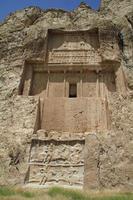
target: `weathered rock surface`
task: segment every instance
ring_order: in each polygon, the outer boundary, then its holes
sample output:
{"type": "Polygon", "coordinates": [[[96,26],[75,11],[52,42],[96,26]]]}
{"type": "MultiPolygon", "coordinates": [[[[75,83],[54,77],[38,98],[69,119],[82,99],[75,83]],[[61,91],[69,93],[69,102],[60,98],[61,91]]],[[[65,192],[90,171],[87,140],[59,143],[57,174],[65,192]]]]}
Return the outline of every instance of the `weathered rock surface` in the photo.
{"type": "MultiPolygon", "coordinates": [[[[96,157],[92,157],[87,154],[86,166],[92,169],[91,180],[94,180],[94,184],[92,184],[92,188],[102,187],[107,188],[113,188],[115,187],[129,189],[133,188],[133,148],[133,92],[132,94],[133,86],[133,0],[125,0],[121,1],[117,0],[102,0],[100,11],[95,11],[86,5],[82,4],[72,12],[55,9],[45,10],[35,7],[27,8],[23,10],[17,11],[6,18],[4,22],[0,24],[0,185],[11,184],[23,184],[25,173],[27,169],[27,163],[30,143],[34,130],[35,118],[37,111],[37,97],[23,96],[17,95],[23,68],[22,68],[24,60],[33,58],[42,59],[46,53],[46,44],[47,30],[57,28],[62,29],[81,30],[99,27],[103,27],[107,30],[110,25],[119,32],[119,34],[121,53],[121,57],[128,88],[128,92],[127,96],[117,95],[112,97],[111,104],[111,118],[113,126],[111,132],[105,133],[99,132],[96,137],[92,132],[91,136],[87,136],[89,141],[93,139],[93,143],[88,147],[88,151],[94,145],[93,153],[96,157]],[[95,169],[96,165],[98,168],[98,181],[95,175],[95,169]]],[[[103,57],[106,58],[115,56],[117,61],[117,55],[111,55],[109,45],[104,42],[103,49],[103,57]]],[[[86,183],[86,188],[90,187],[90,183],[86,183]]],[[[85,183],[89,176],[87,173],[85,183]]]]}

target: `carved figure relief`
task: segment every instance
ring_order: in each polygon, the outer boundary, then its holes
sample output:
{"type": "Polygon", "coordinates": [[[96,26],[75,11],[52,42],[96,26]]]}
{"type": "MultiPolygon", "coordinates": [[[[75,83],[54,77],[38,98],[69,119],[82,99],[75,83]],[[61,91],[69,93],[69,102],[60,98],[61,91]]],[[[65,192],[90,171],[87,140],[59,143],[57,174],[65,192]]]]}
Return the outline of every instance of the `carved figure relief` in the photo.
{"type": "Polygon", "coordinates": [[[33,141],[32,144],[30,158],[30,171],[29,182],[33,183],[34,182],[41,184],[49,185],[52,184],[75,185],[79,186],[83,184],[84,164],[84,142],[72,141],[50,141],[33,141]]]}

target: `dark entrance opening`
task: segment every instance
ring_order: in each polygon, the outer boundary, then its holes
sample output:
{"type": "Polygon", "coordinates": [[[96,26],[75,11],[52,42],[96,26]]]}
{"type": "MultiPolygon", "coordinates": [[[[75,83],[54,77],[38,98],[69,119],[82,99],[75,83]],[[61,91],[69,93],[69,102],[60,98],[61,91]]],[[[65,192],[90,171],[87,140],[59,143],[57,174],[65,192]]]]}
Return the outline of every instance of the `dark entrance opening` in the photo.
{"type": "Polygon", "coordinates": [[[77,96],[77,84],[71,83],[73,84],[69,84],[69,98],[76,98],[77,96]]]}

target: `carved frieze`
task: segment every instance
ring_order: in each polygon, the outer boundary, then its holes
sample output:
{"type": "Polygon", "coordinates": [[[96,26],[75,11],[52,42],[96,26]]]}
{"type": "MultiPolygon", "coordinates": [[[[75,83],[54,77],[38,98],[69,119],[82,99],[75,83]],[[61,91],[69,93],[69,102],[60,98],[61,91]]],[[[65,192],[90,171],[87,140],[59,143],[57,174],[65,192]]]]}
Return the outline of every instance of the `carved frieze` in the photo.
{"type": "Polygon", "coordinates": [[[82,33],[75,33],[53,34],[53,35],[50,40],[49,38],[48,49],[48,63],[52,63],[52,64],[56,63],[60,64],[67,63],[67,64],[83,63],[93,64],[97,63],[101,61],[101,58],[99,54],[98,53],[99,44],[98,39],[96,34],[93,35],[86,32],[82,33]]]}
{"type": "Polygon", "coordinates": [[[70,64],[83,63],[87,64],[88,63],[95,64],[99,62],[100,62],[100,56],[93,51],[89,50],[54,50],[50,52],[49,53],[49,57],[48,62],[51,63],[65,64],[70,63],[70,64]]]}

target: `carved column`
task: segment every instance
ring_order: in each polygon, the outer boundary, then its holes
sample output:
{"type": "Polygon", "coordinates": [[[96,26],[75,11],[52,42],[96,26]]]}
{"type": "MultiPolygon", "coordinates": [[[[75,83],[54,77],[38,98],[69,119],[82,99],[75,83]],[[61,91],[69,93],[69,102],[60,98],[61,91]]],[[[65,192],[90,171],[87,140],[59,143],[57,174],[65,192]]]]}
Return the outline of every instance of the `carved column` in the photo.
{"type": "Polygon", "coordinates": [[[47,89],[47,97],[49,97],[49,83],[50,75],[50,71],[48,69],[48,76],[47,89]]]}
{"type": "Polygon", "coordinates": [[[83,74],[82,76],[83,72],[81,69],[80,74],[80,97],[83,97],[83,79],[82,81],[83,78],[83,74]]]}
{"type": "Polygon", "coordinates": [[[117,91],[121,94],[126,94],[127,90],[126,84],[126,80],[125,77],[122,67],[119,67],[116,72],[115,75],[116,73],[116,85],[117,91]]]}
{"type": "Polygon", "coordinates": [[[96,96],[98,99],[99,95],[99,71],[96,71],[97,75],[96,90],[96,96]]]}
{"type": "Polygon", "coordinates": [[[26,96],[30,95],[30,94],[32,87],[33,72],[33,66],[30,65],[25,67],[28,67],[24,70],[26,71],[25,75],[25,79],[23,89],[23,95],[28,95],[26,96]]]}
{"type": "Polygon", "coordinates": [[[65,78],[66,74],[66,71],[64,69],[64,97],[66,97],[66,76],[65,78]]]}

